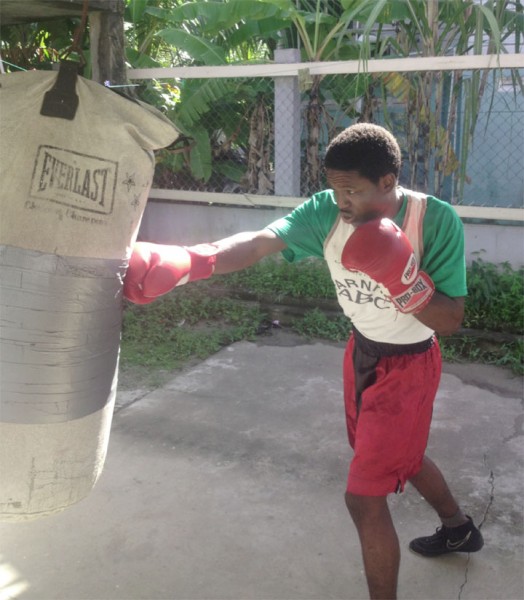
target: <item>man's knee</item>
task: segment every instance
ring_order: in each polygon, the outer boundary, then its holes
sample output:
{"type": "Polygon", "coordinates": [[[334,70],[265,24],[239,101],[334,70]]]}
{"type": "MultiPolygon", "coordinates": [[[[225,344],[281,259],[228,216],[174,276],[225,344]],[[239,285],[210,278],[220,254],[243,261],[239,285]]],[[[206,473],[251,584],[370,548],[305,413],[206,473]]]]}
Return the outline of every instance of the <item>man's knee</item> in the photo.
{"type": "Polygon", "coordinates": [[[346,506],[352,519],[354,523],[357,527],[361,521],[361,516],[362,512],[361,505],[362,504],[359,498],[363,498],[345,491],[345,500],[346,506]]]}
{"type": "Polygon", "coordinates": [[[345,502],[351,516],[355,522],[359,522],[363,519],[369,518],[373,519],[388,511],[387,498],[386,496],[367,496],[359,495],[346,491],[345,494],[345,502]]]}
{"type": "Polygon", "coordinates": [[[351,492],[346,491],[344,495],[345,503],[347,507],[350,514],[356,509],[359,503],[358,500],[358,496],[355,495],[350,493],[351,492]]]}

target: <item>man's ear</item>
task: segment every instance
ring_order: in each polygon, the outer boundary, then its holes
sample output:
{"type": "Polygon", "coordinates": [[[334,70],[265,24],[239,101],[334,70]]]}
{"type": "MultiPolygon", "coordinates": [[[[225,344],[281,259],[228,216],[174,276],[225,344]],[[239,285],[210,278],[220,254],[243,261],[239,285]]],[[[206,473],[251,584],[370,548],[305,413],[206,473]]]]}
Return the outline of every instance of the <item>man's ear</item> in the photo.
{"type": "Polygon", "coordinates": [[[397,185],[397,177],[392,173],[388,173],[380,178],[379,184],[384,192],[389,192],[393,190],[397,185]]]}

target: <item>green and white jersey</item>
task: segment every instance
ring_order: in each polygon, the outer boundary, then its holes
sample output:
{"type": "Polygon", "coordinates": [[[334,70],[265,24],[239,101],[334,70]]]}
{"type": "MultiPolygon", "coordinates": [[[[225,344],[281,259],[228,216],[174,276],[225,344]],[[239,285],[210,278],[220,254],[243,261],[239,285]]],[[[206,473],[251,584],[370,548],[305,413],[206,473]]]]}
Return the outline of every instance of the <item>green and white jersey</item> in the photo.
{"type": "MultiPolygon", "coordinates": [[[[267,226],[285,242],[287,247],[281,254],[291,263],[308,257],[317,257],[326,259],[337,292],[338,300],[344,312],[363,335],[375,341],[396,344],[411,344],[428,339],[434,332],[413,316],[400,313],[390,300],[384,287],[363,273],[346,270],[341,263],[342,250],[355,229],[353,225],[345,223],[340,217],[333,190],[326,190],[313,196],[286,216],[267,226]]],[[[436,198],[401,189],[404,199],[400,210],[393,220],[402,228],[411,242],[421,269],[431,276],[437,290],[451,297],[458,297],[467,295],[463,226],[453,207],[436,198]]]]}

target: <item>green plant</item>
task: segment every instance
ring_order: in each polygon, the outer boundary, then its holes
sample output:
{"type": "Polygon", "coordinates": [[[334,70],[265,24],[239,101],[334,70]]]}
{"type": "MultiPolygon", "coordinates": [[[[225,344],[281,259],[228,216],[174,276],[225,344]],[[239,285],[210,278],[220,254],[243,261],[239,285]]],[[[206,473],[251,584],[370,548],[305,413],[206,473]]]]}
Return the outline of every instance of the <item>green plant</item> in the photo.
{"type": "Polygon", "coordinates": [[[271,296],[276,299],[280,299],[285,296],[295,298],[336,299],[336,293],[326,263],[319,259],[310,259],[294,264],[290,264],[280,258],[268,257],[247,269],[212,279],[212,285],[229,287],[234,290],[240,290],[261,296],[271,296]]]}
{"type": "Polygon", "coordinates": [[[485,364],[489,364],[508,368],[518,375],[524,375],[524,344],[522,339],[517,339],[512,342],[500,344],[495,343],[485,340],[458,335],[439,339],[443,360],[449,362],[473,362],[485,364]]]}
{"type": "Polygon", "coordinates": [[[249,306],[226,298],[216,299],[209,296],[204,287],[196,283],[186,288],[179,289],[147,306],[127,305],[124,311],[122,334],[121,359],[124,366],[133,365],[145,365],[158,368],[174,369],[190,358],[205,358],[219,350],[223,346],[244,339],[253,339],[264,316],[257,307],[249,306]]]}
{"type": "Polygon", "coordinates": [[[319,309],[313,309],[306,312],[303,318],[293,320],[292,327],[293,330],[309,339],[316,338],[325,339],[335,341],[344,341],[348,339],[351,328],[350,322],[344,315],[340,315],[333,317],[327,315],[319,309]]]}
{"type": "Polygon", "coordinates": [[[464,326],[470,328],[498,331],[520,334],[524,333],[524,268],[514,270],[509,263],[503,263],[499,265],[485,262],[478,256],[468,268],[468,295],[466,303],[464,326]]]}

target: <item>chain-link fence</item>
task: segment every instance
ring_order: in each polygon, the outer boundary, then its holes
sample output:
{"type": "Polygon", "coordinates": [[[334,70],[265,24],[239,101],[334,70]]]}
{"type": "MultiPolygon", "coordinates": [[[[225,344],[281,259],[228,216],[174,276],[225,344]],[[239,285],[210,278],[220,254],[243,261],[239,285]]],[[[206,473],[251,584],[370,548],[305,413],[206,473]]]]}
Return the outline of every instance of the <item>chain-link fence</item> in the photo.
{"type": "Polygon", "coordinates": [[[271,77],[187,79],[144,83],[142,97],[161,106],[179,127],[183,135],[173,147],[159,153],[154,187],[163,189],[284,196],[306,197],[326,186],[321,160],[329,140],[340,131],[357,120],[385,124],[398,138],[403,154],[402,185],[434,194],[454,204],[521,208],[524,204],[524,101],[505,74],[483,71],[390,73],[386,75],[312,75],[305,69],[295,77],[271,77]]]}
{"type": "Polygon", "coordinates": [[[486,90],[484,100],[481,107],[470,153],[468,158],[462,203],[470,205],[520,208],[524,207],[524,97],[520,95],[515,96],[513,88],[502,81],[496,88],[491,87],[486,90]]]}

